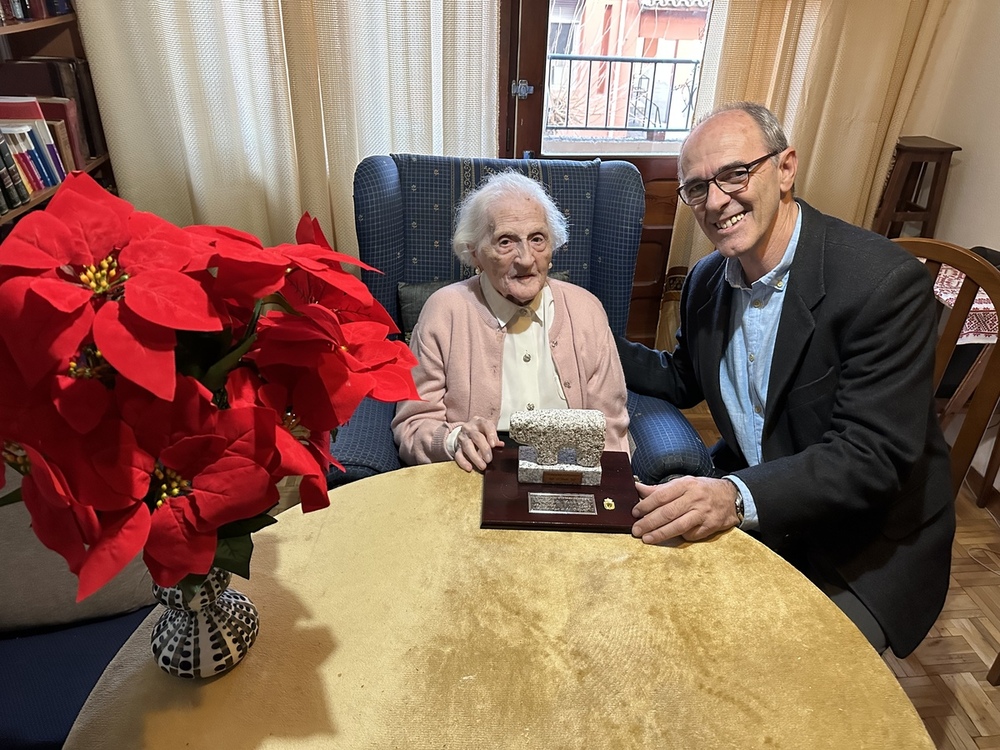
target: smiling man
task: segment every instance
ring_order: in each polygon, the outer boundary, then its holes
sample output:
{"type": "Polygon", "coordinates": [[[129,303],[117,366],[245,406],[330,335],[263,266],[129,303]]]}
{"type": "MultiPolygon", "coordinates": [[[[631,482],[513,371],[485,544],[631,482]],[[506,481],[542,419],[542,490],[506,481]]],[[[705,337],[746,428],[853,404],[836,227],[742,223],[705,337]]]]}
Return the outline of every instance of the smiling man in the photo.
{"type": "Polygon", "coordinates": [[[800,569],[846,613],[880,652],[890,645],[899,657],[912,652],[941,611],[947,589],[955,521],[947,449],[934,413],[932,383],[936,317],[931,281],[921,264],[889,240],[821,213],[792,196],[798,158],[772,113],[760,105],[742,102],[720,108],[699,123],[681,146],[678,193],[717,250],[694,266],[683,289],[678,347],[670,354],[619,339],[618,344],[628,386],[637,392],[662,397],[685,409],[706,400],[722,439],[712,452],[719,478],[683,477],[654,487],[640,484],[634,535],[651,544],[678,537],[694,541],[735,526],[753,534],[800,569]]]}

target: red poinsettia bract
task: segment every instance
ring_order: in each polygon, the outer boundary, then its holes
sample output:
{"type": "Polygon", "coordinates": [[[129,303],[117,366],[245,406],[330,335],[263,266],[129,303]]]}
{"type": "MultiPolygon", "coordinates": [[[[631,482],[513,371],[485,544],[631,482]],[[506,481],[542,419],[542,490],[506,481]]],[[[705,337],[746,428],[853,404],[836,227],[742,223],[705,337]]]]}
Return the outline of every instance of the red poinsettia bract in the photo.
{"type": "Polygon", "coordinates": [[[299,493],[303,512],[327,506],[326,473],[337,462],[330,454],[330,432],[346,422],[364,397],[393,401],[418,397],[409,372],[416,361],[403,342],[390,340],[398,331],[390,317],[346,264],[369,268],[331,248],[315,220],[304,215],[293,243],[266,248],[256,237],[236,229],[214,226],[179,228],[108,193],[85,174],[68,176],[46,208],[23,216],[0,247],[0,456],[23,475],[22,495],[39,541],[62,555],[79,579],[79,600],[99,589],[140,553],[155,582],[170,587],[188,576],[204,576],[216,563],[245,571],[252,545],[219,541],[238,539],[267,524],[266,514],[278,501],[277,481],[300,476],[299,493]]]}

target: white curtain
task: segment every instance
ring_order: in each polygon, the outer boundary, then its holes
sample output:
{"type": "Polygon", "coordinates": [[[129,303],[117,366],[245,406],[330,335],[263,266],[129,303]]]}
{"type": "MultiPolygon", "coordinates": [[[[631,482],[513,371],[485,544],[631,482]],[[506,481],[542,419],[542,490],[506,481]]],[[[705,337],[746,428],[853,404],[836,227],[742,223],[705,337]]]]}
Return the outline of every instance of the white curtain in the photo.
{"type": "MultiPolygon", "coordinates": [[[[926,64],[931,43],[952,0],[714,0],[696,113],[705,114],[721,103],[744,100],[764,103],[778,116],[799,156],[795,193],[820,210],[861,226],[871,226],[901,127],[926,64]]],[[[681,204],[674,223],[669,265],[676,278],[713,249],[697,227],[689,209],[681,204]]],[[[679,322],[679,279],[675,278],[663,296],[656,346],[671,349],[679,322]]]]}
{"type": "Polygon", "coordinates": [[[114,171],[121,195],[139,207],[182,225],[196,223],[225,224],[253,233],[269,244],[290,241],[303,210],[318,218],[338,250],[356,255],[352,191],[353,171],[365,155],[398,152],[495,157],[497,150],[498,17],[496,0],[334,0],[128,0],[77,0],[76,7],[96,90],[114,171]]]}

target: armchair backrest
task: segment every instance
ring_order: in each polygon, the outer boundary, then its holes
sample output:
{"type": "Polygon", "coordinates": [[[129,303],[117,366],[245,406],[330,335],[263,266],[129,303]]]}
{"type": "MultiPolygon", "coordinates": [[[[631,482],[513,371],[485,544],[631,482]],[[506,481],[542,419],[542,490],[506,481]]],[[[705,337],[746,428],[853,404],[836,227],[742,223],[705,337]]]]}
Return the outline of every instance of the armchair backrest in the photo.
{"type": "Polygon", "coordinates": [[[553,271],[565,273],[570,281],[591,291],[604,304],[612,331],[624,335],[627,322],[635,264],[645,206],[642,178],[635,166],[622,161],[508,160],[396,154],[368,157],[357,166],[354,182],[355,217],[361,260],[383,273],[362,272],[363,281],[399,324],[398,284],[467,279],[473,270],[460,264],[451,249],[456,210],[464,197],[490,175],[504,171],[518,171],[541,182],[570,221],[569,244],[553,254],[553,271]]]}

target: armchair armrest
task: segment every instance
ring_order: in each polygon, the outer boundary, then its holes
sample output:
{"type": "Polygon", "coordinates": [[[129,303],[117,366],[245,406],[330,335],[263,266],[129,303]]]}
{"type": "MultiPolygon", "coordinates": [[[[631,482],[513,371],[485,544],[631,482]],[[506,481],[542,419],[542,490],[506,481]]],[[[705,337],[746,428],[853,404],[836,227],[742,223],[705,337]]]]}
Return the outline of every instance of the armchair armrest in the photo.
{"type": "Polygon", "coordinates": [[[675,406],[663,400],[629,391],[627,404],[630,421],[629,431],[635,443],[632,461],[633,472],[645,484],[658,484],[675,474],[702,476],[716,476],[709,451],[695,429],[675,406]]]}
{"type": "Polygon", "coordinates": [[[336,437],[331,441],[331,453],[344,467],[344,473],[332,466],[327,476],[328,489],[376,474],[395,470],[401,468],[398,453],[391,430],[391,422],[395,413],[395,404],[382,402],[367,397],[360,404],[347,424],[338,428],[336,437]]]}

